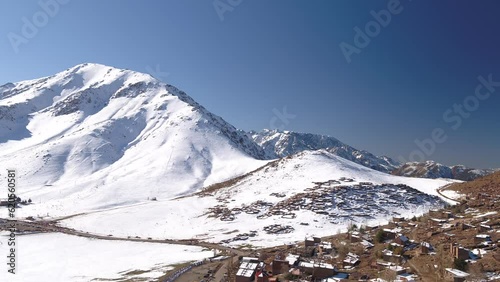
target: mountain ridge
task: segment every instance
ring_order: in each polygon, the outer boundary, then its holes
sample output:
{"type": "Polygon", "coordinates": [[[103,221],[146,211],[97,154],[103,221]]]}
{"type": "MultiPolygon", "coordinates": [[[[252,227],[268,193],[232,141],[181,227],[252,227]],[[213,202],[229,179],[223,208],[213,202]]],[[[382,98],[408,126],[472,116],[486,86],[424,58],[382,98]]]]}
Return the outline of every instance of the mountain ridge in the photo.
{"type": "Polygon", "coordinates": [[[289,156],[305,150],[319,150],[324,149],[334,154],[354,162],[378,171],[400,176],[427,178],[447,178],[468,181],[487,175],[499,169],[479,169],[471,168],[461,165],[447,166],[431,160],[423,162],[414,162],[400,163],[386,156],[376,156],[367,151],[357,149],[346,144],[331,136],[317,134],[265,129],[259,132],[250,131],[249,135],[257,144],[261,146],[268,158],[277,158],[289,156]]]}
{"type": "Polygon", "coordinates": [[[265,129],[260,132],[250,131],[249,134],[254,141],[262,147],[268,157],[273,158],[285,157],[306,150],[316,150],[325,149],[332,153],[354,162],[376,170],[388,173],[397,167],[399,163],[385,156],[379,157],[372,154],[367,151],[359,150],[348,145],[331,136],[308,133],[300,133],[291,131],[269,130],[265,129]]]}
{"type": "Polygon", "coordinates": [[[426,161],[424,162],[410,162],[406,163],[392,171],[393,175],[412,177],[431,178],[447,178],[467,181],[471,181],[498,171],[498,169],[481,169],[469,168],[463,165],[447,166],[434,161],[426,161]]]}

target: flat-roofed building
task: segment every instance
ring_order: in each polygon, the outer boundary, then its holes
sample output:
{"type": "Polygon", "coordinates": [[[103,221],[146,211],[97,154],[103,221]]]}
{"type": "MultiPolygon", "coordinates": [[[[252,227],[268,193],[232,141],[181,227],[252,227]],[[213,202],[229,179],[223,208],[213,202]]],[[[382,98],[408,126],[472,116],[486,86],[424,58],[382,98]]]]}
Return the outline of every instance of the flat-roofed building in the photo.
{"type": "Polygon", "coordinates": [[[236,276],[236,282],[250,282],[254,280],[254,277],[256,269],[258,265],[258,263],[252,262],[242,262],[239,269],[238,270],[236,276]]]}

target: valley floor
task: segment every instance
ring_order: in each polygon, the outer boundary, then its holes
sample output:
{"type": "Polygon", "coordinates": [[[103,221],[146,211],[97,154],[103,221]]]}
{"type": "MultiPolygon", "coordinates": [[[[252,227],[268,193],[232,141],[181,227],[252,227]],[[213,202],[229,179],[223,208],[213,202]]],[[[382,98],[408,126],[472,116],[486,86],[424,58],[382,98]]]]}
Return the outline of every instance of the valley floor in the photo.
{"type": "MultiPolygon", "coordinates": [[[[20,281],[24,282],[45,281],[63,281],[74,282],[131,280],[138,281],[155,281],[169,270],[182,263],[204,259],[213,256],[213,251],[196,246],[192,246],[152,243],[102,240],[79,237],[60,233],[37,233],[37,234],[17,235],[17,251],[18,263],[15,276],[7,272],[7,267],[4,263],[0,272],[0,281],[20,281]]],[[[7,239],[8,233],[2,232],[0,236],[0,251],[3,255],[8,253],[7,239]]]]}

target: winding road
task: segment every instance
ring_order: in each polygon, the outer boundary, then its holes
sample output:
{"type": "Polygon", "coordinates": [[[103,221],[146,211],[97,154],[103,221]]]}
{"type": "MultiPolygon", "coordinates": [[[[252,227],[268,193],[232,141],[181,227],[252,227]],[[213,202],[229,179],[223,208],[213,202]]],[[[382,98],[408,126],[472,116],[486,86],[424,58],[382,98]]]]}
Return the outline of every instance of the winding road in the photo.
{"type": "Polygon", "coordinates": [[[455,183],[451,183],[453,184],[448,184],[442,187],[437,189],[437,193],[442,197],[453,202],[457,203],[457,204],[461,202],[455,199],[453,199],[443,194],[442,191],[446,190],[449,187],[455,183]]]}

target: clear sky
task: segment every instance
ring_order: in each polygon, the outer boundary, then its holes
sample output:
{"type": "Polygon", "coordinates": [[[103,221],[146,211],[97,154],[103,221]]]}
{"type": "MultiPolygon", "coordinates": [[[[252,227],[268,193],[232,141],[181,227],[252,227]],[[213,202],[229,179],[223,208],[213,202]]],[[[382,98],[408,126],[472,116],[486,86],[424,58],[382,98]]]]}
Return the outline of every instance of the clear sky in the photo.
{"type": "Polygon", "coordinates": [[[246,130],[274,127],[288,130],[331,135],[355,147],[398,159],[419,160],[421,156],[447,164],[463,164],[475,167],[500,167],[500,16],[500,1],[414,1],[408,0],[354,1],[180,0],[133,1],[59,0],[23,1],[7,0],[0,2],[0,84],[50,75],[80,63],[91,62],[152,73],[159,78],[182,89],[208,109],[239,128],[246,130]],[[423,141],[419,148],[415,140],[423,141]],[[484,77],[483,84],[477,79],[484,77]]]}

